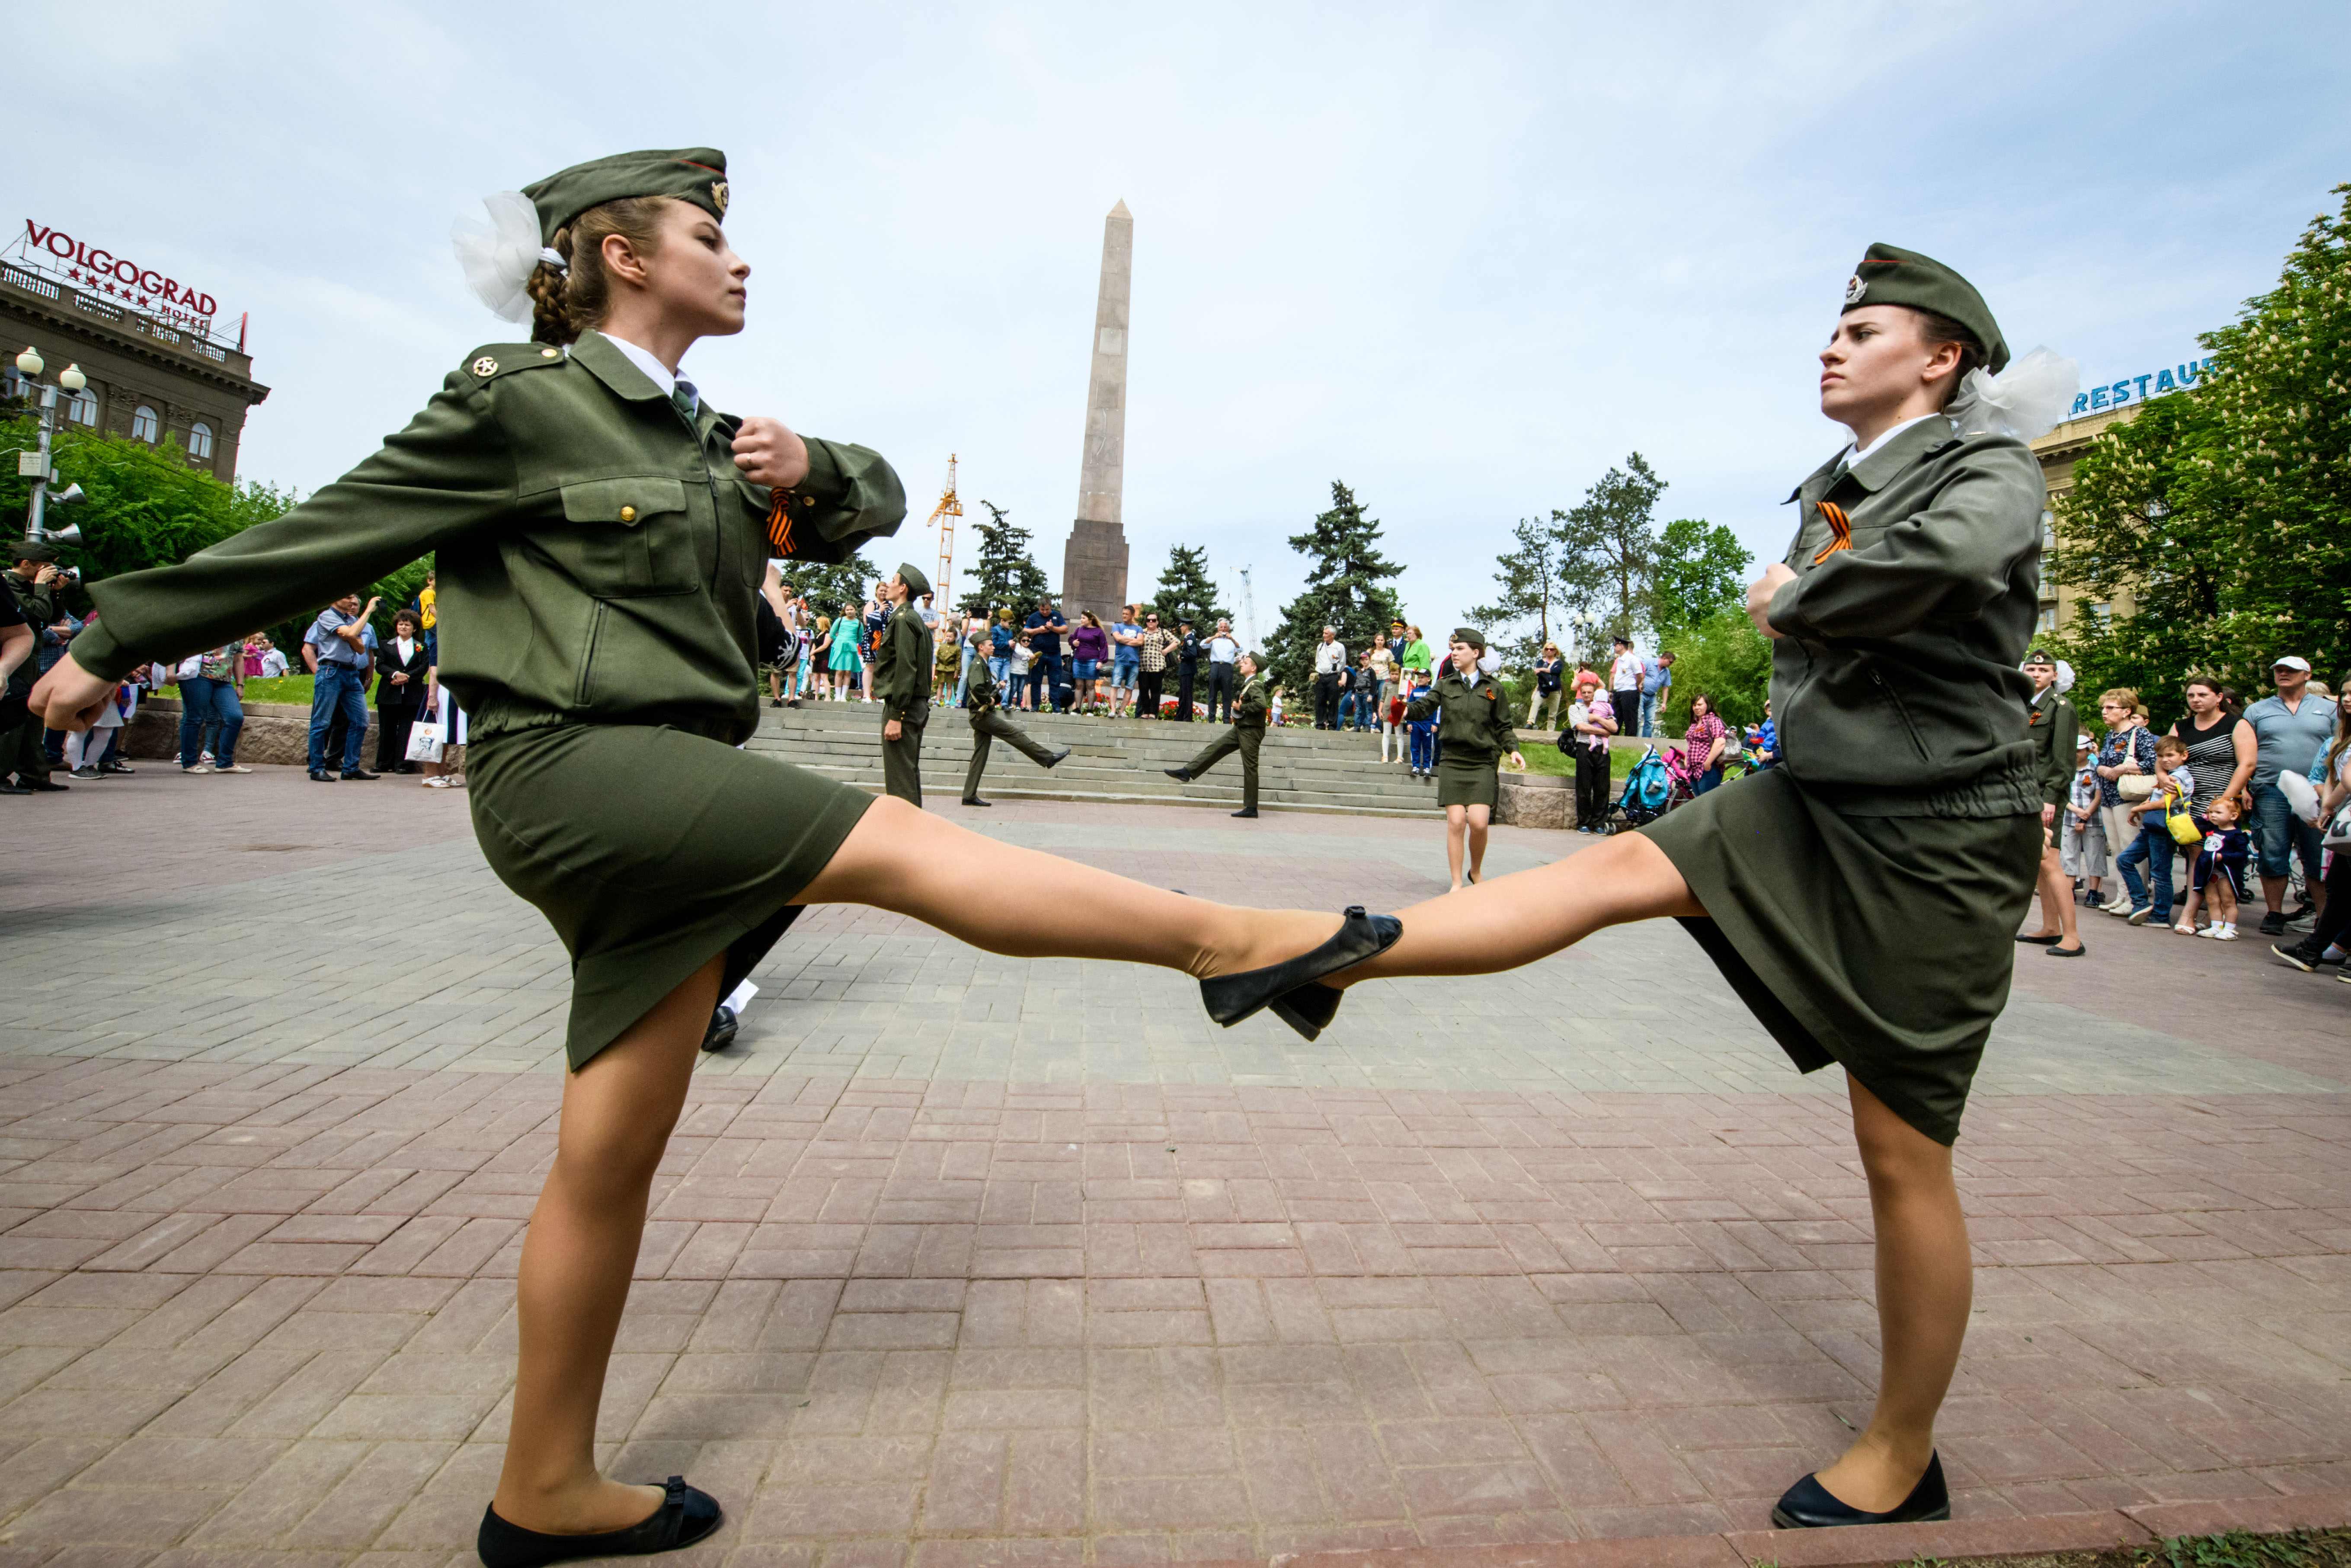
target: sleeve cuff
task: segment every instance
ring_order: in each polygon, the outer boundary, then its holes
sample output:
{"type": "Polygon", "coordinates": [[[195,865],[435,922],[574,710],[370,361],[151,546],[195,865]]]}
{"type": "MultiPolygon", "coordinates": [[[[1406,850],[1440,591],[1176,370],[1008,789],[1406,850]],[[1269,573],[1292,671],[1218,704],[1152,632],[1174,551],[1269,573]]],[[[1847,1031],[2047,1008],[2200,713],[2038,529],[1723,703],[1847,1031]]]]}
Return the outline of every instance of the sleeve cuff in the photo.
{"type": "Polygon", "coordinates": [[[73,638],[68,650],[78,665],[99,680],[120,681],[141,662],[122,647],[113,637],[106,621],[102,619],[95,625],[89,625],[73,638]]]}
{"type": "Polygon", "coordinates": [[[1796,603],[1803,580],[1800,578],[1783,584],[1773,595],[1767,608],[1766,619],[1773,628],[1784,636],[1798,635],[1799,619],[1796,609],[1796,603]]]}
{"type": "Polygon", "coordinates": [[[802,436],[810,461],[809,472],[793,489],[798,496],[815,500],[820,507],[836,506],[844,498],[848,486],[838,457],[830,443],[820,438],[802,436]]]}

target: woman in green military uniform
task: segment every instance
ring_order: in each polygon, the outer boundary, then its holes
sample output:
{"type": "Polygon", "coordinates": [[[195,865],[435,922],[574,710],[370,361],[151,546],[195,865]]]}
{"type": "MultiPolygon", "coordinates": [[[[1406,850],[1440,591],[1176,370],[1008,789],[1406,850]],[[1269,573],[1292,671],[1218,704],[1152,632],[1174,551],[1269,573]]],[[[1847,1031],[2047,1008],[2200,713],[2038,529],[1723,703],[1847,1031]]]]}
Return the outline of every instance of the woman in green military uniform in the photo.
{"type": "Polygon", "coordinates": [[[1446,810],[1447,859],[1452,891],[1459,891],[1467,883],[1479,882],[1491,818],[1499,795],[1498,768],[1506,756],[1515,767],[1524,768],[1507,699],[1495,681],[1478,667],[1486,647],[1482,634],[1462,627],[1452,633],[1447,668],[1428,692],[1407,706],[1406,719],[1417,722],[1437,716],[1437,803],[1446,810]]]}
{"type": "Polygon", "coordinates": [[[881,592],[893,608],[874,652],[872,690],[884,713],[882,728],[885,793],[919,808],[922,804],[920,760],[934,674],[933,635],[915,610],[916,600],[931,591],[927,577],[911,563],[902,563],[897,573],[881,586],[881,592]]]}
{"type": "Polygon", "coordinates": [[[1790,495],[1801,512],[1789,553],[1750,588],[1748,613],[1773,645],[1772,699],[1785,760],[1576,855],[1400,912],[1403,938],[1377,958],[1283,998],[1284,1010],[1327,1023],[1343,988],[1376,976],[1483,973],[1527,963],[1617,922],[1678,916],[1802,1071],[1842,1065],[1875,1222],[1882,1375],[1870,1426],[1839,1459],[1790,1489],[1772,1515],[1784,1527],[1948,1518],[1949,1501],[1932,1433],[1969,1323],[1971,1261],[1950,1159],[1970,1081],[2011,984],[2014,944],[2040,852],[2044,788],[2022,715],[2029,686],[2018,666],[2037,617],[2043,482],[2026,440],[2054,423],[2072,393],[2072,366],[2040,350],[1997,381],[2009,354],[1991,312],[1964,278],[1928,257],[1879,244],[1864,257],[1821,363],[1820,408],[1854,439],[1790,495]]]}
{"type": "Polygon", "coordinates": [[[533,340],[472,351],[409,427],[295,509],[177,565],[94,584],[103,614],[33,694],[49,724],[85,729],[124,672],[154,655],[176,657],[312,608],[434,551],[444,617],[437,673],[471,713],[471,811],[484,853],[503,882],[545,914],[572,956],[573,988],[558,1150],[528,1229],[517,1281],[519,1352],[508,1448],[478,1544],[491,1568],[673,1549],[718,1525],[717,1502],[683,1481],[632,1487],[599,1475],[592,1448],[601,1388],[642,1233],[649,1190],[713,1009],[809,903],[864,903],[910,915],[998,954],[1112,957],[1183,968],[1198,977],[1212,1017],[1228,1024],[1395,938],[1393,922],[1224,907],[991,841],[918,810],[736,748],[757,727],[755,591],[771,555],[836,563],[904,518],[903,487],[878,455],[711,409],[678,367],[697,339],[742,329],[750,273],[720,228],[729,196],[722,153],[694,148],[607,157],[490,200],[494,228],[460,244],[471,281],[495,309],[534,321],[533,340]]]}

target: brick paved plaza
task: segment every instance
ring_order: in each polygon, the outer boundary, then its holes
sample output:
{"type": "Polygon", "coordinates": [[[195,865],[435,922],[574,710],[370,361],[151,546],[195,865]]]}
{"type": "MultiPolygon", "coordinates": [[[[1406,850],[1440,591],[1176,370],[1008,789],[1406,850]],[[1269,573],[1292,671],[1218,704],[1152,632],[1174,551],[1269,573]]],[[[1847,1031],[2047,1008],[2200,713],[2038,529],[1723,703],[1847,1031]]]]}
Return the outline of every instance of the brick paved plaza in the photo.
{"type": "MultiPolygon", "coordinates": [[[[603,1413],[611,1465],[627,1479],[682,1471],[725,1500],[731,1522],[686,1561],[845,1568],[1231,1560],[1333,1548],[1712,1536],[1726,1563],[1787,1482],[1835,1454],[1867,1412],[1876,1364],[1866,1204],[1833,1074],[1800,1081],[1671,924],[1620,930],[1509,977],[1366,988],[1317,1045],[1268,1019],[1216,1030],[1184,978],[1155,970],[992,957],[897,918],[828,909],[806,917],[766,963],[737,1047],[705,1061],[664,1169],[603,1413]]],[[[151,762],[138,775],[10,806],[0,1034],[0,1564],[465,1563],[503,1443],[520,1232],[552,1145],[567,967],[546,927],[484,868],[457,795],[388,781],[318,789],[292,769],[193,780],[151,762]]],[[[1975,1325],[1941,1431],[1961,1520],[2081,1513],[2351,1493],[2351,988],[2279,968],[2256,941],[2225,947],[2086,920],[2087,961],[2053,964],[2026,948],[1959,1149],[1980,1268],[1975,1325]]],[[[1036,803],[958,814],[983,831],[1200,894],[1247,902],[1395,906],[1442,890],[1442,829],[1425,821],[1036,803]]],[[[1583,843],[1570,834],[1497,830],[1493,870],[1537,864],[1583,843]]]]}

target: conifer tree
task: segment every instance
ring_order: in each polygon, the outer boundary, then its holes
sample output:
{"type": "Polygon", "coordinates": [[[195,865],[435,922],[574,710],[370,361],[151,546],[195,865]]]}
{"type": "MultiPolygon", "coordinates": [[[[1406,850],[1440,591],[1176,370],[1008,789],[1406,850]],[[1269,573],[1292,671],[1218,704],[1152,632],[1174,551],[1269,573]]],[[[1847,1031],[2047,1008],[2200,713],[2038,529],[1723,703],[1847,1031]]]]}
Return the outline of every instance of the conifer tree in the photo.
{"type": "Polygon", "coordinates": [[[1514,548],[1498,556],[1495,578],[1498,591],[1493,602],[1469,609],[1468,618],[1485,632],[1510,669],[1531,667],[1545,641],[1551,640],[1563,601],[1558,574],[1560,549],[1555,527],[1540,518],[1520,518],[1512,534],[1514,548]]]}
{"type": "Polygon", "coordinates": [[[1050,595],[1050,582],[1029,552],[1030,532],[1008,522],[1009,512],[982,499],[981,504],[991,515],[991,519],[975,525],[980,547],[968,580],[971,589],[958,601],[965,612],[992,612],[1010,607],[1019,618],[1034,608],[1039,599],[1050,595]]]}
{"type": "Polygon", "coordinates": [[[1188,620],[1205,633],[1219,619],[1231,619],[1233,612],[1217,602],[1217,587],[1207,570],[1205,547],[1172,546],[1167,565],[1163,571],[1148,608],[1157,610],[1165,628],[1172,631],[1179,621],[1188,620]]]}
{"type": "Polygon", "coordinates": [[[1297,692],[1311,679],[1313,650],[1323,626],[1333,626],[1352,658],[1373,641],[1384,636],[1389,620],[1398,613],[1399,601],[1385,580],[1398,575],[1400,568],[1380,552],[1381,525],[1369,517],[1344,482],[1332,481],[1331,508],[1317,516],[1308,531],[1290,538],[1290,546],[1311,559],[1304,591],[1283,608],[1280,622],[1263,650],[1274,682],[1297,692]]]}

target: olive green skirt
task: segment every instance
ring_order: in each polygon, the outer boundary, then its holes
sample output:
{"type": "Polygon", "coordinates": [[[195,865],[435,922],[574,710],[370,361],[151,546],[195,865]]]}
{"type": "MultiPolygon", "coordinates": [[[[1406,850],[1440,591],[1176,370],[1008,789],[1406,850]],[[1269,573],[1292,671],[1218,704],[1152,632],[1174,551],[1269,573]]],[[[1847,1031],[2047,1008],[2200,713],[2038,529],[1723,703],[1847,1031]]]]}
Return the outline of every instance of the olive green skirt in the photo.
{"type": "Polygon", "coordinates": [[[1835,1061],[1913,1127],[1945,1145],[1952,1143],[1991,1026],[2005,1007],[2013,970],[2016,930],[2032,894],[2043,837],[2038,815],[1966,818],[1851,814],[1826,804],[1779,768],[1729,782],[1641,829],[1671,860],[1709,916],[1682,921],[1749,1008],[1804,1073],[1835,1061]]]}
{"type": "Polygon", "coordinates": [[[1498,764],[1493,760],[1479,761],[1441,754],[1436,767],[1438,807],[1479,805],[1494,808],[1498,798],[1498,764]]]}
{"type": "Polygon", "coordinates": [[[476,838],[498,878],[546,915],[572,958],[573,989],[565,1051],[576,1071],[716,955],[726,954],[722,997],[748,973],[799,913],[796,896],[829,862],[873,799],[842,783],[682,730],[660,727],[569,726],[504,733],[469,747],[467,771],[476,838]]]}

